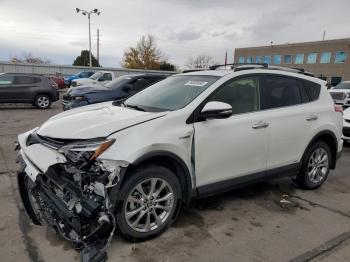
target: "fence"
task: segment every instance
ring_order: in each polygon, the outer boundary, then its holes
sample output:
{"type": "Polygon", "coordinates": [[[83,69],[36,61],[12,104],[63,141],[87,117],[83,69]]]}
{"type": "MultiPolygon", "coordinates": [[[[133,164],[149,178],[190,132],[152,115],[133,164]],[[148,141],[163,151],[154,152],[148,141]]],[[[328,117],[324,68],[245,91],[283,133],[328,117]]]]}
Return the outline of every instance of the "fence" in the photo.
{"type": "Polygon", "coordinates": [[[58,72],[65,76],[68,75],[73,75],[78,72],[83,71],[101,71],[101,70],[114,72],[115,76],[118,76],[127,74],[146,73],[173,74],[177,72],[168,71],[152,70],[132,69],[116,68],[96,67],[74,66],[53,65],[35,64],[18,63],[0,62],[0,73],[20,73],[35,74],[54,75],[58,72]]]}

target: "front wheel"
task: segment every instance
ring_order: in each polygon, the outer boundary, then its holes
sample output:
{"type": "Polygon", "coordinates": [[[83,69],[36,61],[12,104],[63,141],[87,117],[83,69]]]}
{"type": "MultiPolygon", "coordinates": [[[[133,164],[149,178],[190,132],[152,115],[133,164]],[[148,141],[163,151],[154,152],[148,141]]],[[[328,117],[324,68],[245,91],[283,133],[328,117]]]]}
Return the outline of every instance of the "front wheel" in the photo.
{"type": "Polygon", "coordinates": [[[142,241],[159,235],[165,231],[175,220],[181,205],[181,186],[175,174],[166,168],[159,166],[149,166],[145,168],[137,170],[131,174],[126,182],[122,187],[118,198],[122,200],[122,204],[117,209],[116,219],[119,230],[122,235],[129,240],[134,241],[142,241]]]}
{"type": "Polygon", "coordinates": [[[322,141],[318,141],[311,146],[306,153],[303,161],[301,170],[295,181],[300,187],[307,189],[314,189],[320,187],[326,180],[328,176],[330,169],[330,165],[332,158],[330,147],[326,143],[322,141]]]}

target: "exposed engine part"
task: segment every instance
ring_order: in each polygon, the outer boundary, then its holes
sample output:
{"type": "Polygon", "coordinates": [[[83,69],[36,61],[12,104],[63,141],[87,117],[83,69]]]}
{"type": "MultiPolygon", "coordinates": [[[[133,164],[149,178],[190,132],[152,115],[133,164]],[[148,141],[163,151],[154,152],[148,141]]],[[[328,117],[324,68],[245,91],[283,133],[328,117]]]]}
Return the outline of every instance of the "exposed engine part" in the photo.
{"type": "Polygon", "coordinates": [[[38,176],[30,191],[35,198],[40,210],[43,219],[59,233],[62,237],[71,242],[76,249],[81,249],[81,262],[107,261],[107,248],[114,234],[116,225],[114,214],[114,207],[109,196],[111,189],[117,185],[120,180],[120,175],[121,169],[127,167],[127,163],[120,161],[89,161],[88,157],[75,155],[67,158],[67,163],[59,163],[49,167],[46,173],[38,176]]]}

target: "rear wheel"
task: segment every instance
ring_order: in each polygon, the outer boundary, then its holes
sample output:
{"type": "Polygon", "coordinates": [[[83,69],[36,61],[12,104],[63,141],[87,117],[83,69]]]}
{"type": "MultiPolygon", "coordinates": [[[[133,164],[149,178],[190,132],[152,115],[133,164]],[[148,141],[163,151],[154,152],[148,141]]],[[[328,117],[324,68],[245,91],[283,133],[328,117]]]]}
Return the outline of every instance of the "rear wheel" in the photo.
{"type": "Polygon", "coordinates": [[[48,95],[40,94],[42,95],[38,95],[35,99],[35,106],[39,108],[40,109],[48,109],[51,105],[51,99],[48,95]]]}
{"type": "Polygon", "coordinates": [[[142,241],[159,235],[165,231],[175,220],[181,204],[181,187],[176,175],[166,168],[158,166],[150,166],[140,169],[129,175],[128,179],[121,189],[118,198],[122,200],[122,204],[118,207],[116,217],[119,230],[124,237],[132,241],[142,241]]]}
{"type": "Polygon", "coordinates": [[[311,146],[306,153],[303,162],[301,170],[295,181],[300,187],[307,189],[313,189],[317,188],[323,184],[327,178],[330,170],[330,166],[332,159],[331,151],[329,146],[323,141],[318,141],[311,146]]]}

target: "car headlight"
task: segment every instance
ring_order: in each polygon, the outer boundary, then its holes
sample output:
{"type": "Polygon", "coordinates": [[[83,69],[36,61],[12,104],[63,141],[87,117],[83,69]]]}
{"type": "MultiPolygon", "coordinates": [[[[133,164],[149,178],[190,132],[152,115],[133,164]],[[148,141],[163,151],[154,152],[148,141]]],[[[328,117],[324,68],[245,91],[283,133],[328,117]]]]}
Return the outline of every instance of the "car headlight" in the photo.
{"type": "Polygon", "coordinates": [[[350,98],[350,93],[347,93],[345,97],[348,98],[350,98]]]}
{"type": "Polygon", "coordinates": [[[80,141],[68,144],[68,145],[61,147],[58,151],[66,156],[66,158],[70,159],[71,161],[76,162],[82,159],[87,160],[93,161],[95,160],[115,142],[115,139],[94,139],[92,140],[80,141]]]}
{"type": "Polygon", "coordinates": [[[79,101],[83,101],[87,99],[83,96],[74,96],[76,97],[72,97],[72,100],[79,101]]]}

